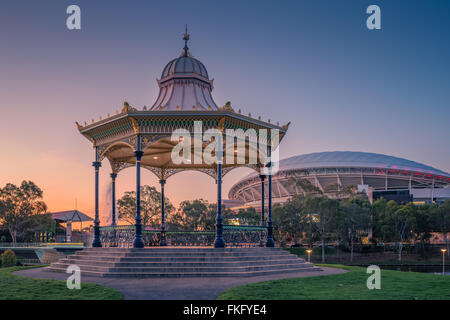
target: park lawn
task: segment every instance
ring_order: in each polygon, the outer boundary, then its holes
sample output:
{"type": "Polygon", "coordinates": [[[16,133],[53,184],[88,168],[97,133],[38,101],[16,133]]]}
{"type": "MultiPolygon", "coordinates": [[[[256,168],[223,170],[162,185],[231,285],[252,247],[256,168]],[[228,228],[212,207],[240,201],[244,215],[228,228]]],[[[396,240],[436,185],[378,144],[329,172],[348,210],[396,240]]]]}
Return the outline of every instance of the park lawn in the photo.
{"type": "Polygon", "coordinates": [[[85,283],[82,282],[80,290],[75,289],[71,290],[67,288],[66,281],[62,280],[42,279],[35,279],[17,275],[11,274],[11,272],[25,269],[31,267],[11,267],[9,268],[0,268],[0,300],[119,300],[122,298],[120,293],[113,289],[101,285],[85,283]]]}
{"type": "Polygon", "coordinates": [[[381,270],[381,289],[369,290],[366,285],[367,280],[370,275],[366,273],[366,268],[336,265],[321,265],[329,267],[337,267],[348,270],[348,272],[334,275],[300,278],[295,278],[261,282],[230,288],[219,295],[218,299],[223,300],[344,300],[431,300],[450,299],[450,276],[437,275],[422,273],[381,270]]]}

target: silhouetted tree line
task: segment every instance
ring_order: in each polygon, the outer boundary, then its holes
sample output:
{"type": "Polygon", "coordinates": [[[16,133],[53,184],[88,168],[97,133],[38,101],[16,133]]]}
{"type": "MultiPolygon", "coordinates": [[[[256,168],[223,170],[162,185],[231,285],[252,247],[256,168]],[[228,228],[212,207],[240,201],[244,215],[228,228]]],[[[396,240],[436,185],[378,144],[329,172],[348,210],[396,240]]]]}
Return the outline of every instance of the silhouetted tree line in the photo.
{"type": "Polygon", "coordinates": [[[417,205],[410,203],[402,205],[392,201],[388,202],[382,198],[370,203],[365,194],[356,194],[355,196],[343,199],[331,198],[325,195],[295,195],[283,205],[276,205],[273,210],[273,217],[276,233],[276,239],[281,245],[305,243],[310,247],[318,240],[322,248],[322,260],[327,242],[336,242],[338,246],[348,248],[353,259],[354,248],[356,243],[362,243],[362,238],[367,238],[372,244],[381,243],[395,243],[398,250],[398,260],[401,261],[404,247],[406,243],[414,242],[418,244],[423,255],[425,255],[425,248],[433,233],[441,233],[448,249],[449,243],[446,235],[450,230],[450,200],[440,204],[433,204],[417,205]]]}
{"type": "Polygon", "coordinates": [[[0,188],[0,242],[10,241],[14,243],[21,241],[29,241],[34,239],[35,232],[42,231],[50,231],[55,229],[55,222],[50,215],[46,214],[47,207],[43,200],[43,192],[33,181],[24,181],[18,186],[11,183],[7,183],[4,188],[0,188]]]}

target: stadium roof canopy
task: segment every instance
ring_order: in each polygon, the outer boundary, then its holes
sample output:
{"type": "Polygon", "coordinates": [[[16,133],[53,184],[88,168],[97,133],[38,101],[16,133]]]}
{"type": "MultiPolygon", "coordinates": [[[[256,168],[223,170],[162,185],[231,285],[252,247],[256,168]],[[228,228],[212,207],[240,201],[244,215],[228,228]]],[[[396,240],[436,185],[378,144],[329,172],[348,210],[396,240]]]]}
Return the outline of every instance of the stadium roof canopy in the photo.
{"type": "Polygon", "coordinates": [[[361,152],[343,151],[335,151],[333,152],[324,152],[314,153],[296,156],[282,160],[280,163],[280,169],[285,170],[303,168],[326,167],[372,167],[390,169],[396,169],[421,172],[450,177],[450,174],[426,165],[405,159],[381,154],[361,152]]]}
{"type": "MultiPolygon", "coordinates": [[[[363,152],[343,151],[334,151],[330,152],[322,152],[300,155],[281,160],[279,168],[280,171],[308,169],[315,168],[331,168],[342,167],[365,168],[372,168],[404,170],[429,174],[450,178],[450,174],[440,170],[420,163],[405,159],[381,154],[363,152]]],[[[254,172],[244,179],[254,175],[254,172]]]]}

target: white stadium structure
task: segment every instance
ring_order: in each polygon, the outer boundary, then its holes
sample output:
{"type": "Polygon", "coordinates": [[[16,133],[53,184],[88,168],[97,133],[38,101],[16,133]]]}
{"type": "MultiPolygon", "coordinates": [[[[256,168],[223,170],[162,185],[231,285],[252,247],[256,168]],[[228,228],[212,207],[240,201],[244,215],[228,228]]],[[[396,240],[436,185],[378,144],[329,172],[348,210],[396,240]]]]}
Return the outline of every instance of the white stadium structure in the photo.
{"type": "MultiPolygon", "coordinates": [[[[395,200],[399,202],[413,201],[418,204],[440,202],[450,199],[450,174],[426,165],[396,157],[373,153],[342,151],[313,153],[291,157],[280,161],[279,170],[273,177],[273,185],[272,190],[274,203],[283,203],[292,196],[304,192],[301,188],[292,183],[292,174],[310,181],[313,185],[322,190],[331,185],[338,185],[344,188],[351,186],[366,190],[372,200],[382,197],[388,200],[395,200]]],[[[228,194],[229,200],[224,201],[226,206],[233,209],[243,208],[251,206],[259,209],[261,197],[261,181],[256,171],[242,179],[232,186],[228,194]]]]}

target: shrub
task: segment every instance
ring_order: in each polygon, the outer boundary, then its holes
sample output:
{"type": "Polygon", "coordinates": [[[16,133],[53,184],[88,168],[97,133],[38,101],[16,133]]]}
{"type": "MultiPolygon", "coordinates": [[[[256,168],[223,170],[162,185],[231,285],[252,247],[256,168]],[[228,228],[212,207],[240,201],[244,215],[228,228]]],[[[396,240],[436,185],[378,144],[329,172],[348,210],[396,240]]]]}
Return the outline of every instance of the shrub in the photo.
{"type": "Polygon", "coordinates": [[[15,253],[12,250],[8,249],[1,255],[1,259],[2,267],[11,267],[16,266],[17,262],[15,253]]]}

